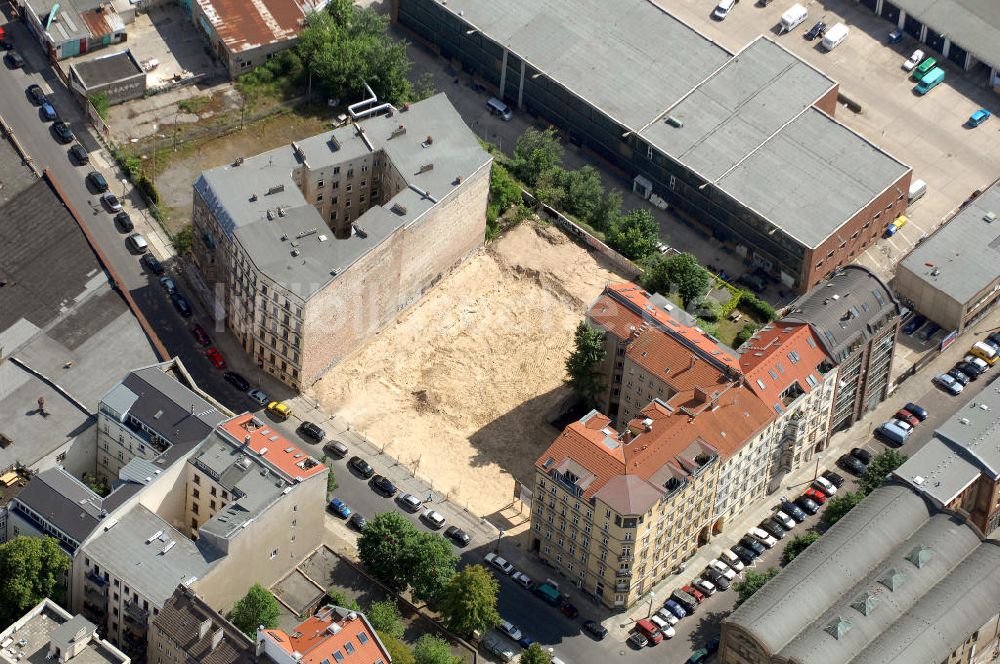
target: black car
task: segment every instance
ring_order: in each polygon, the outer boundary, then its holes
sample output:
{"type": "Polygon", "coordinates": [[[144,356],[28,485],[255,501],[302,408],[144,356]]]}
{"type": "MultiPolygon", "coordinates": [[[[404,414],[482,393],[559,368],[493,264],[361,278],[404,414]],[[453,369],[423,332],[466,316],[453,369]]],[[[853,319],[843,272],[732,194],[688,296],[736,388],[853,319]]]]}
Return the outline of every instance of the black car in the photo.
{"type": "Polygon", "coordinates": [[[804,38],[807,40],[811,41],[823,35],[826,29],[826,24],[822,21],[818,21],[809,31],[805,33],[804,38]]]}
{"type": "Polygon", "coordinates": [[[188,318],[193,315],[193,311],[189,303],[184,296],[179,293],[175,292],[170,294],[170,298],[175,308],[182,317],[188,318]]]}
{"type": "Polygon", "coordinates": [[[903,333],[907,335],[911,335],[925,323],[927,319],[923,316],[918,314],[904,325],[902,329],[903,333]]]}
{"type": "Polygon", "coordinates": [[[766,519],[759,524],[759,527],[774,537],[779,540],[783,539],[785,535],[785,530],[772,519],[766,519]]]}
{"type": "Polygon", "coordinates": [[[564,602],[560,608],[560,611],[567,617],[571,619],[576,619],[579,615],[579,609],[573,604],[568,602],[564,602]]]}
{"type": "Polygon", "coordinates": [[[864,475],[867,469],[867,466],[859,460],[849,454],[844,454],[837,460],[837,466],[857,476],[864,475]]]}
{"type": "Polygon", "coordinates": [[[348,465],[363,477],[366,479],[370,478],[375,474],[374,470],[365,460],[358,456],[354,456],[349,461],[348,465]]]}
{"type": "Polygon", "coordinates": [[[908,411],[918,418],[921,422],[926,420],[929,415],[926,409],[912,402],[909,402],[903,407],[908,411]]]}
{"type": "Polygon", "coordinates": [[[40,106],[47,101],[46,97],[41,87],[36,84],[30,84],[27,89],[26,92],[33,105],[40,106]]]}
{"type": "Polygon", "coordinates": [[[68,153],[70,157],[77,165],[82,165],[89,163],[89,153],[83,146],[77,143],[70,148],[68,153]]]}
{"type": "Polygon", "coordinates": [[[469,544],[471,540],[469,535],[463,530],[455,526],[450,526],[444,531],[444,536],[452,540],[456,544],[463,547],[469,544]]]}
{"type": "Polygon", "coordinates": [[[1000,331],[995,333],[991,333],[986,339],[987,343],[995,347],[1000,348],[1000,331]]]}
{"type": "Polygon", "coordinates": [[[591,620],[586,620],[582,625],[582,629],[596,640],[602,640],[608,635],[608,630],[601,623],[591,620]]]}
{"type": "Polygon", "coordinates": [[[15,51],[9,51],[6,56],[6,60],[10,68],[14,69],[18,69],[24,66],[24,61],[22,57],[15,51]]]}
{"type": "Polygon", "coordinates": [[[55,121],[52,126],[52,131],[60,142],[64,144],[69,143],[75,140],[75,137],[68,124],[62,121],[55,121]]]}
{"type": "Polygon", "coordinates": [[[140,261],[155,275],[162,275],[165,271],[161,263],[150,253],[145,253],[140,261]]]}
{"type": "Polygon", "coordinates": [[[754,551],[744,546],[738,544],[731,547],[732,552],[746,565],[751,565],[758,555],[754,551]]]}
{"type": "Polygon", "coordinates": [[[822,476],[825,478],[838,489],[843,485],[845,481],[844,477],[834,471],[828,470],[823,472],[822,476]]]}
{"type": "Polygon", "coordinates": [[[0,49],[7,51],[12,50],[14,46],[12,41],[8,37],[0,38],[0,49]]]}
{"type": "Polygon", "coordinates": [[[753,551],[759,556],[763,554],[767,549],[763,544],[754,538],[747,535],[739,539],[739,544],[753,551]]]}
{"type": "Polygon", "coordinates": [[[318,443],[324,439],[326,432],[320,427],[314,423],[305,420],[299,427],[300,432],[305,436],[312,439],[318,443]]]}
{"type": "Polygon", "coordinates": [[[981,368],[970,362],[962,361],[956,363],[955,369],[965,374],[974,382],[983,372],[981,368]]]}
{"type": "Polygon", "coordinates": [[[851,449],[850,454],[853,457],[857,459],[864,464],[867,465],[871,463],[871,454],[868,450],[861,448],[855,448],[851,449]]]}
{"type": "Polygon", "coordinates": [[[781,511],[782,511],[798,523],[803,522],[807,517],[806,513],[798,506],[785,498],[782,498],[781,503],[781,511]]]}
{"type": "Polygon", "coordinates": [[[92,171],[87,174],[86,180],[88,185],[93,188],[96,192],[101,193],[108,191],[109,186],[106,180],[102,174],[96,171],[92,171]]]}
{"type": "MultiPolygon", "coordinates": [[[[114,220],[117,228],[122,232],[130,232],[134,230],[134,225],[128,213],[123,211],[121,211],[115,215],[114,220]]],[[[149,255],[148,253],[144,255],[149,255]]]]}
{"type": "Polygon", "coordinates": [[[250,388],[250,384],[244,377],[237,373],[232,371],[226,371],[223,375],[224,379],[239,390],[246,393],[250,388]]]}
{"type": "Polygon", "coordinates": [[[388,497],[394,496],[397,492],[397,487],[387,478],[381,475],[375,475],[371,480],[371,487],[377,492],[388,497]]]}
{"type": "Polygon", "coordinates": [[[816,514],[819,510],[819,505],[813,500],[807,496],[804,495],[797,498],[795,502],[799,507],[809,514],[812,515],[816,514]]]}
{"type": "Polygon", "coordinates": [[[963,386],[968,385],[971,379],[969,375],[956,368],[954,368],[947,372],[947,375],[953,376],[954,380],[963,386]]]}
{"type": "Polygon", "coordinates": [[[359,531],[361,531],[367,526],[367,521],[364,516],[357,512],[355,512],[348,518],[348,523],[359,531]]]}
{"type": "Polygon", "coordinates": [[[715,585],[718,590],[723,591],[728,590],[730,586],[730,581],[722,574],[710,567],[709,567],[704,570],[701,576],[715,585]]]}

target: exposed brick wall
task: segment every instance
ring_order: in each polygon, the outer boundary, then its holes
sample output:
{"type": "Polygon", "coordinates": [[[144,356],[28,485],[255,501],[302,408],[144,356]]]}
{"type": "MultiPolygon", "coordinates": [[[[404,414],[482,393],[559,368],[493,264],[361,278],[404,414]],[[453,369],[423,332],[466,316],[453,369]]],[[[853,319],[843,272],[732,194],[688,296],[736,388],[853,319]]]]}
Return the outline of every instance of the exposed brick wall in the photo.
{"type": "Polygon", "coordinates": [[[837,106],[839,91],[839,83],[836,83],[826,94],[814,103],[815,107],[829,115],[830,117],[834,117],[837,106]]]}

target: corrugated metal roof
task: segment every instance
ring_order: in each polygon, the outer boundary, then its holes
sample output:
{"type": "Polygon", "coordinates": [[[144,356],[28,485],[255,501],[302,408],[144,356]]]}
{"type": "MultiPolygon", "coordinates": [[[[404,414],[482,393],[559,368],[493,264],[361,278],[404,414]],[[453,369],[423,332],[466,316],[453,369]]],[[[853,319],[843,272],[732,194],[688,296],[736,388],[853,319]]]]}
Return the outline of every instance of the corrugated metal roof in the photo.
{"type": "Polygon", "coordinates": [[[288,40],[296,37],[304,25],[305,16],[315,8],[316,3],[304,2],[297,0],[198,0],[199,7],[217,34],[230,51],[237,53],[265,45],[288,40]]]}

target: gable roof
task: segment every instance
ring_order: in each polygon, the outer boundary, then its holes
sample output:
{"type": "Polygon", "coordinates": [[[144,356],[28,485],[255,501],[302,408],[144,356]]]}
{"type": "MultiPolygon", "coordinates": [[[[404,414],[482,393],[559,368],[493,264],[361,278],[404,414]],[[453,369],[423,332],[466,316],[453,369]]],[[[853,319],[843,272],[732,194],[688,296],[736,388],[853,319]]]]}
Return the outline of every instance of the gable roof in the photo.
{"type": "Polygon", "coordinates": [[[354,662],[358,664],[373,664],[391,661],[388,652],[364,614],[340,607],[325,606],[314,615],[297,625],[291,635],[279,629],[262,631],[280,649],[291,655],[298,654],[297,661],[303,664],[340,664],[354,662]]]}
{"type": "Polygon", "coordinates": [[[828,359],[817,337],[809,324],[779,322],[766,325],[741,346],[740,362],[745,374],[747,385],[763,402],[780,414],[785,408],[781,395],[796,383],[804,394],[808,394],[823,381],[823,375],[818,368],[828,359]]]}

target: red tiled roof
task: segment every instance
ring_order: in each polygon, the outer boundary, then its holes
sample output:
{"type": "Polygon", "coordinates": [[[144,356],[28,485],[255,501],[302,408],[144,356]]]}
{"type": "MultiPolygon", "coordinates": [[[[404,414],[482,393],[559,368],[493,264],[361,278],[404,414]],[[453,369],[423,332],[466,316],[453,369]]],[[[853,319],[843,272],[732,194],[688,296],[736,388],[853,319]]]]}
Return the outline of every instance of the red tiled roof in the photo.
{"type": "Polygon", "coordinates": [[[719,390],[730,382],[724,373],[672,337],[654,328],[649,328],[642,332],[628,347],[626,351],[627,357],[650,373],[664,381],[676,391],[681,391],[700,387],[708,391],[719,390]]]}
{"type": "Polygon", "coordinates": [[[320,664],[327,659],[332,664],[337,661],[355,662],[357,664],[373,664],[380,660],[388,663],[389,657],[368,622],[361,614],[357,613],[355,620],[341,619],[331,607],[325,607],[315,615],[299,624],[291,635],[279,629],[263,631],[288,654],[297,653],[302,656],[298,661],[303,664],[320,664]],[[333,654],[339,651],[345,656],[343,660],[336,660],[333,654]],[[349,643],[351,652],[346,649],[349,643]],[[364,639],[358,638],[363,633],[364,639]]]}
{"type": "Polygon", "coordinates": [[[745,373],[748,386],[770,409],[781,402],[781,394],[790,386],[797,382],[805,394],[813,390],[807,379],[810,374],[818,381],[822,380],[818,368],[827,357],[811,326],[804,324],[778,321],[764,327],[744,344],[740,362],[745,373]]]}
{"type": "Polygon", "coordinates": [[[258,426],[262,422],[256,419],[252,413],[245,413],[236,416],[220,424],[219,428],[231,437],[231,442],[237,445],[248,443],[249,447],[265,461],[292,479],[296,478],[307,479],[325,471],[326,467],[264,423],[258,426]]]}
{"type": "Polygon", "coordinates": [[[552,464],[557,465],[565,459],[571,459],[585,468],[597,478],[589,485],[584,493],[584,498],[591,498],[610,478],[625,473],[625,461],[622,446],[618,445],[617,432],[610,427],[610,419],[601,414],[594,412],[579,421],[569,424],[537,460],[535,465],[545,473],[552,464]],[[610,437],[613,442],[614,448],[605,443],[605,439],[610,437]],[[549,458],[553,460],[548,467],[549,458]]]}
{"type": "Polygon", "coordinates": [[[239,52],[263,45],[292,39],[296,37],[304,25],[304,17],[313,10],[313,3],[297,0],[197,0],[201,10],[220,38],[232,52],[239,52]]]}

